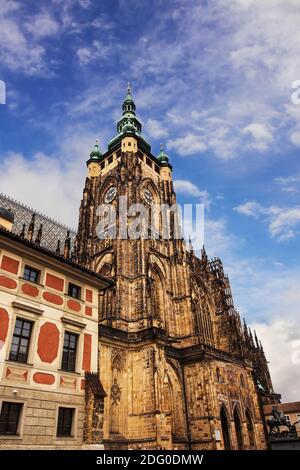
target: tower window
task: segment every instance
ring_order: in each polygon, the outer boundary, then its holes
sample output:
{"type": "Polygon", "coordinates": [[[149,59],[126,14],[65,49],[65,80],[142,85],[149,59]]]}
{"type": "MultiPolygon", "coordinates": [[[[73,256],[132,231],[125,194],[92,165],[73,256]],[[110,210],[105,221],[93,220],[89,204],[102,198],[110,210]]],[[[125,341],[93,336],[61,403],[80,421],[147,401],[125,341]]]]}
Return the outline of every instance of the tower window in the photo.
{"type": "Polygon", "coordinates": [[[30,340],[32,329],[32,322],[27,321],[17,318],[15,325],[13,337],[10,351],[9,360],[25,363],[27,362],[29,348],[30,340]]]}
{"type": "Polygon", "coordinates": [[[28,266],[25,266],[23,275],[23,279],[34,283],[38,283],[39,282],[40,272],[39,270],[32,268],[28,266]]]}
{"type": "Polygon", "coordinates": [[[23,405],[19,403],[3,402],[2,405],[0,419],[0,435],[17,435],[18,432],[19,422],[21,411],[23,405]]]}
{"type": "Polygon", "coordinates": [[[79,299],[81,298],[81,287],[78,286],[74,284],[70,283],[69,282],[68,290],[68,294],[69,296],[74,298],[79,299]]]}
{"type": "Polygon", "coordinates": [[[59,407],[58,419],[57,430],[57,437],[70,437],[72,436],[73,424],[75,408],[69,408],[59,407]]]}
{"type": "Polygon", "coordinates": [[[131,142],[128,142],[128,146],[131,146],[131,142]]]}
{"type": "Polygon", "coordinates": [[[76,356],[78,339],[78,335],[67,332],[65,332],[63,349],[62,364],[61,369],[68,372],[75,372],[76,362],[76,356]]]}
{"type": "Polygon", "coordinates": [[[245,387],[245,383],[243,374],[241,374],[240,377],[240,383],[241,387],[245,387]]]}
{"type": "Polygon", "coordinates": [[[219,368],[217,366],[216,373],[216,378],[219,383],[222,383],[223,381],[223,379],[219,368]]]}

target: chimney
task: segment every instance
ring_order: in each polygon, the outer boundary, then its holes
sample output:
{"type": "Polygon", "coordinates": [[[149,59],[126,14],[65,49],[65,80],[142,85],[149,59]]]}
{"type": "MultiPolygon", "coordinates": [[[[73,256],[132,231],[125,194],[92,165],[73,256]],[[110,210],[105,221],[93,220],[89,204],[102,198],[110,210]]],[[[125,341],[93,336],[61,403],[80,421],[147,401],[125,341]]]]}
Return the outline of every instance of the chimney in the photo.
{"type": "Polygon", "coordinates": [[[11,231],[13,226],[14,219],[14,215],[11,211],[10,209],[7,209],[0,207],[0,228],[3,228],[9,231],[11,231]]]}

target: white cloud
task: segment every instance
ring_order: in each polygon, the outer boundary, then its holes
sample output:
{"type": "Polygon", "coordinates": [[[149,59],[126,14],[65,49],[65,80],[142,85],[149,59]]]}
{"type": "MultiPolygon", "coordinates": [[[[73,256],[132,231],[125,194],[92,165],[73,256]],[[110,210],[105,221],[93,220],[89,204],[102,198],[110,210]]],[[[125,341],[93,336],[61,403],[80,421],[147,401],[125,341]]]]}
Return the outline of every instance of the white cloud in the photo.
{"type": "Polygon", "coordinates": [[[275,179],[275,181],[280,187],[282,191],[289,193],[295,193],[299,192],[300,186],[300,174],[296,175],[294,175],[286,177],[279,177],[275,179]]]}
{"type": "Polygon", "coordinates": [[[79,48],[76,52],[78,58],[81,65],[85,65],[89,63],[91,61],[92,57],[92,51],[90,48],[86,47],[81,47],[83,48],[79,48]]]}
{"type": "Polygon", "coordinates": [[[173,149],[180,155],[187,156],[199,153],[203,153],[207,148],[207,146],[199,136],[190,132],[185,135],[169,141],[167,142],[168,148],[173,149]]]}
{"type": "Polygon", "coordinates": [[[300,207],[283,207],[273,206],[265,207],[254,201],[249,201],[234,208],[235,211],[243,215],[258,218],[259,216],[263,216],[267,222],[270,235],[280,241],[286,241],[295,237],[300,230],[300,207]]]}
{"type": "Polygon", "coordinates": [[[40,44],[31,40],[33,38],[26,35],[24,24],[20,21],[18,21],[18,17],[15,13],[15,9],[19,8],[20,4],[16,2],[8,2],[7,9],[3,8],[2,1],[0,4],[0,12],[2,13],[0,16],[0,42],[1,46],[0,51],[0,60],[3,65],[14,71],[21,71],[29,75],[41,74],[45,72],[45,64],[44,60],[45,52],[45,48],[40,44]]]}
{"type": "Polygon", "coordinates": [[[146,77],[152,80],[155,100],[151,103],[153,107],[160,107],[168,101],[168,109],[159,117],[170,135],[170,142],[178,145],[180,154],[201,154],[204,148],[213,151],[216,156],[223,159],[236,158],[251,151],[264,152],[274,145],[279,152],[287,140],[299,147],[299,139],[294,107],[286,105],[291,102],[291,84],[299,75],[298,55],[300,11],[294,0],[268,0],[243,2],[239,1],[214,0],[210,2],[191,1],[187,4],[175,1],[172,14],[159,12],[153,29],[144,33],[138,44],[139,53],[132,49],[130,63],[132,76],[143,83],[146,77]],[[178,140],[178,134],[184,139],[187,135],[196,148],[184,151],[178,140]],[[172,81],[174,76],[181,77],[180,86],[172,86],[167,96],[163,85],[172,81]],[[163,34],[172,20],[172,39],[163,34]],[[208,118],[215,119],[215,126],[210,126],[208,118]],[[197,60],[201,50],[201,59],[197,60]],[[214,20],[214,28],[210,27],[214,20]]]}
{"type": "Polygon", "coordinates": [[[271,323],[259,322],[252,325],[262,340],[264,349],[267,359],[271,358],[271,362],[270,366],[273,385],[275,391],[283,394],[282,401],[299,401],[300,380],[299,363],[294,358],[296,354],[300,358],[300,336],[297,332],[299,332],[298,323],[285,318],[275,318],[271,323]]]}
{"type": "Polygon", "coordinates": [[[258,203],[254,201],[249,201],[245,203],[234,208],[234,210],[240,214],[248,216],[251,216],[258,217],[260,213],[261,215],[262,210],[262,206],[258,203]]]}
{"type": "Polygon", "coordinates": [[[78,213],[86,171],[85,162],[88,158],[89,151],[95,141],[96,136],[78,128],[65,130],[64,136],[61,137],[62,145],[58,150],[56,155],[46,155],[40,152],[35,154],[29,159],[20,154],[12,153],[1,155],[0,164],[0,184],[2,192],[67,225],[76,229],[78,221],[78,213]]]}
{"type": "Polygon", "coordinates": [[[182,180],[178,179],[179,180],[174,180],[174,188],[177,194],[182,194],[182,195],[200,198],[202,202],[205,206],[208,210],[209,209],[210,203],[210,199],[208,191],[204,190],[200,190],[197,185],[196,185],[190,181],[186,180],[182,180]]]}
{"type": "Polygon", "coordinates": [[[45,38],[43,37],[53,36],[57,34],[59,30],[59,23],[47,12],[43,12],[31,17],[29,21],[25,25],[26,30],[31,33],[34,38],[45,38]]]}
{"type": "Polygon", "coordinates": [[[98,60],[102,60],[108,57],[110,51],[110,47],[95,39],[90,47],[83,47],[79,48],[76,52],[76,54],[79,60],[80,65],[86,65],[90,63],[98,60]]]}
{"type": "Polygon", "coordinates": [[[168,132],[159,121],[155,120],[156,119],[149,118],[146,124],[146,130],[148,135],[156,139],[162,138],[167,136],[168,132]]]}
{"type": "Polygon", "coordinates": [[[270,127],[262,123],[255,122],[245,126],[242,130],[242,134],[251,134],[252,140],[250,143],[250,147],[259,150],[263,150],[268,149],[269,145],[273,139],[273,135],[270,127]]]}
{"type": "Polygon", "coordinates": [[[300,131],[298,130],[294,130],[296,131],[292,132],[291,137],[291,141],[296,147],[300,147],[300,131]]]}
{"type": "Polygon", "coordinates": [[[239,244],[239,243],[235,236],[229,232],[226,219],[224,218],[212,219],[214,218],[205,217],[204,233],[205,233],[204,241],[207,251],[209,258],[216,257],[224,257],[224,262],[227,253],[231,253],[235,246],[235,250],[239,244]]]}

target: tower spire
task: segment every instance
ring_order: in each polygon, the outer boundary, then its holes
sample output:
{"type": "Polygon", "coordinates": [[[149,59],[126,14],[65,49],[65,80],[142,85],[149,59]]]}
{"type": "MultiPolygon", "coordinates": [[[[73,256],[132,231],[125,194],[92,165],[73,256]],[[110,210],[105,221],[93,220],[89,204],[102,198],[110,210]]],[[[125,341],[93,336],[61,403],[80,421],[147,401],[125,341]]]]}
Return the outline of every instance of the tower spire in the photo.
{"type": "Polygon", "coordinates": [[[131,85],[129,81],[128,80],[127,89],[127,94],[126,99],[131,99],[131,85]]]}
{"type": "Polygon", "coordinates": [[[120,135],[120,133],[124,134],[128,132],[141,134],[142,126],[140,122],[136,116],[136,106],[133,100],[132,95],[132,90],[130,82],[128,82],[127,87],[127,93],[124,101],[122,107],[122,115],[121,119],[117,122],[117,130],[120,135]]]}

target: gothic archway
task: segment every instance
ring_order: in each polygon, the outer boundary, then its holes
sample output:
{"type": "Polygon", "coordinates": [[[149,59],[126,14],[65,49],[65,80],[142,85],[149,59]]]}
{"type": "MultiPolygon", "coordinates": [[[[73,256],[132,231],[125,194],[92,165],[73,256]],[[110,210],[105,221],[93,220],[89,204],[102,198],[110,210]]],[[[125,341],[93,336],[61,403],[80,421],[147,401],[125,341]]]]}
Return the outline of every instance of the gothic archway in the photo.
{"type": "Polygon", "coordinates": [[[214,336],[211,307],[208,296],[206,292],[206,287],[199,280],[195,278],[192,282],[192,306],[194,314],[195,328],[201,340],[202,341],[207,344],[212,345],[214,344],[214,336]]]}
{"type": "Polygon", "coordinates": [[[168,369],[165,383],[166,387],[166,392],[165,396],[169,401],[169,403],[166,403],[166,408],[171,414],[171,428],[172,440],[180,440],[186,438],[186,424],[184,410],[185,404],[183,399],[182,384],[181,380],[173,366],[169,365],[168,369]]]}
{"type": "Polygon", "coordinates": [[[250,413],[248,409],[246,411],[246,417],[247,427],[249,442],[249,448],[251,449],[255,449],[256,447],[255,438],[255,434],[254,430],[253,421],[250,413]]]}
{"type": "Polygon", "coordinates": [[[220,413],[221,424],[223,441],[224,450],[231,450],[230,434],[229,425],[228,415],[224,405],[222,405],[220,413]]]}
{"type": "Polygon", "coordinates": [[[242,432],[242,427],[240,415],[238,411],[237,407],[235,407],[234,412],[234,421],[236,434],[238,449],[241,450],[244,448],[242,432]]]}
{"type": "Polygon", "coordinates": [[[151,269],[150,277],[151,297],[151,312],[153,317],[162,323],[162,327],[166,330],[166,319],[165,312],[167,307],[166,290],[166,280],[163,273],[157,264],[154,264],[151,269]]]}

